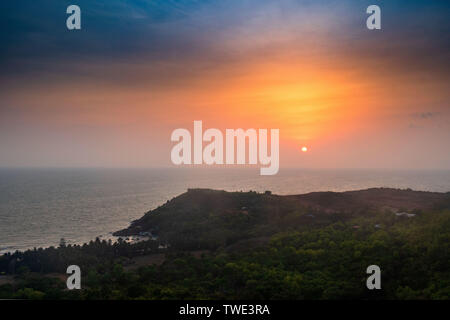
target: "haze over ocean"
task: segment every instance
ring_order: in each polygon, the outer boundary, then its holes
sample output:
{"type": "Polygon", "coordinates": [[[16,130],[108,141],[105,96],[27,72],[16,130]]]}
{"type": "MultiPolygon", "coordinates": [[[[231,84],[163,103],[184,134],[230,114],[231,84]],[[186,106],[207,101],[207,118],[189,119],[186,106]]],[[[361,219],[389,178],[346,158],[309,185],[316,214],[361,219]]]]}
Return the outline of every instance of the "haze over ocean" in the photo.
{"type": "Polygon", "coordinates": [[[223,189],[229,191],[245,191],[254,190],[260,192],[269,190],[277,194],[298,194],[316,191],[343,191],[377,187],[410,188],[416,190],[443,192],[450,192],[450,171],[348,170],[281,169],[276,176],[260,176],[257,168],[198,168],[168,168],[166,169],[0,169],[0,252],[4,252],[38,247],[57,246],[62,236],[70,244],[87,242],[101,235],[106,238],[110,233],[128,226],[131,221],[140,217],[149,210],[153,209],[190,188],[206,188],[223,189]]]}

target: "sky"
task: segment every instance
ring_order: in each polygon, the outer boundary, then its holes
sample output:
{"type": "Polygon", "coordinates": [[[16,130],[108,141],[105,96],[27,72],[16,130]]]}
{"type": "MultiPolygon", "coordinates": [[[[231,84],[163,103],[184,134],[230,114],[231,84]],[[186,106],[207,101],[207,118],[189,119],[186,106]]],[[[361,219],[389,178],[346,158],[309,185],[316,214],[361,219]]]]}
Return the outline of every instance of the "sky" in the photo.
{"type": "Polygon", "coordinates": [[[0,167],[149,167],[170,166],[171,132],[179,127],[193,131],[193,120],[203,120],[203,128],[234,129],[263,128],[280,130],[280,170],[284,167],[323,168],[450,169],[450,1],[421,1],[243,0],[179,1],[71,0],[2,0],[0,8],[0,167]],[[366,29],[366,7],[375,3],[381,7],[382,30],[366,29]],[[81,7],[81,30],[69,31],[66,27],[66,9],[72,3],[81,7]],[[308,152],[300,151],[306,145],[308,152]]]}

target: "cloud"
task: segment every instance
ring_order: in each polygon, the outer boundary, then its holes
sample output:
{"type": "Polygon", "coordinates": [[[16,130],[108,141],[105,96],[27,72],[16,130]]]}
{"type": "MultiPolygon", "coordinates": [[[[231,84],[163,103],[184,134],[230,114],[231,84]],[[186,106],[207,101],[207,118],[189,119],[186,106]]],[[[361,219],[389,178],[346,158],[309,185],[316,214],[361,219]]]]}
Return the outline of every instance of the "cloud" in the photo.
{"type": "Polygon", "coordinates": [[[44,0],[38,1],[24,0],[19,2],[4,1],[0,3],[0,20],[2,24],[0,63],[3,78],[28,76],[39,77],[40,73],[66,73],[68,77],[76,75],[79,64],[94,65],[119,63],[143,64],[174,63],[194,66],[207,61],[217,65],[238,60],[246,61],[268,51],[274,51],[285,48],[294,54],[304,50],[312,50],[317,47],[339,56],[345,56],[356,65],[365,65],[372,68],[372,73],[388,70],[404,73],[420,72],[423,76],[441,74],[448,77],[448,54],[450,50],[449,25],[446,21],[450,5],[442,2],[432,1],[427,2],[409,1],[407,5],[389,1],[381,1],[383,20],[383,31],[376,33],[365,29],[365,9],[372,1],[337,1],[333,0],[307,1],[282,0],[276,2],[268,0],[228,1],[219,0],[201,1],[187,0],[183,1],[105,0],[100,1],[80,0],[76,2],[82,8],[82,31],[68,32],[65,27],[66,7],[72,2],[44,0]]]}

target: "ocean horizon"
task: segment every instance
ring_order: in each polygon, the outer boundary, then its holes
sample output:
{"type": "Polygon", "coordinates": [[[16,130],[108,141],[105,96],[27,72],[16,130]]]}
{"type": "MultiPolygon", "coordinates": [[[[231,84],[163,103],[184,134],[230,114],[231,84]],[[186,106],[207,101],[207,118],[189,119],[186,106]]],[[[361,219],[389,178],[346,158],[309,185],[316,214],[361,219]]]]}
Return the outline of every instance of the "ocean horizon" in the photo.
{"type": "Polygon", "coordinates": [[[259,168],[148,168],[144,169],[106,168],[0,168],[0,253],[43,247],[58,246],[60,239],[64,238],[67,244],[80,244],[88,242],[98,237],[102,239],[112,239],[111,233],[126,227],[134,220],[190,188],[207,188],[231,191],[252,191],[262,192],[269,190],[276,194],[284,195],[323,191],[333,191],[338,192],[380,187],[411,189],[421,191],[450,192],[450,170],[339,169],[281,169],[276,176],[259,176],[259,168]]]}

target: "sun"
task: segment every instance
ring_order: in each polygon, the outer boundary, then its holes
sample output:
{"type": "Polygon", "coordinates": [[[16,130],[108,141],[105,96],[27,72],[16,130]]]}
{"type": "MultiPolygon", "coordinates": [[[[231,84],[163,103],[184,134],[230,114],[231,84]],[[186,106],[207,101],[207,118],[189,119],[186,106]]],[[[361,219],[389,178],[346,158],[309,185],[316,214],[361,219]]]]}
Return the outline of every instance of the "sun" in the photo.
{"type": "Polygon", "coordinates": [[[304,146],[301,148],[302,152],[307,152],[308,150],[309,149],[305,146],[304,146]]]}

